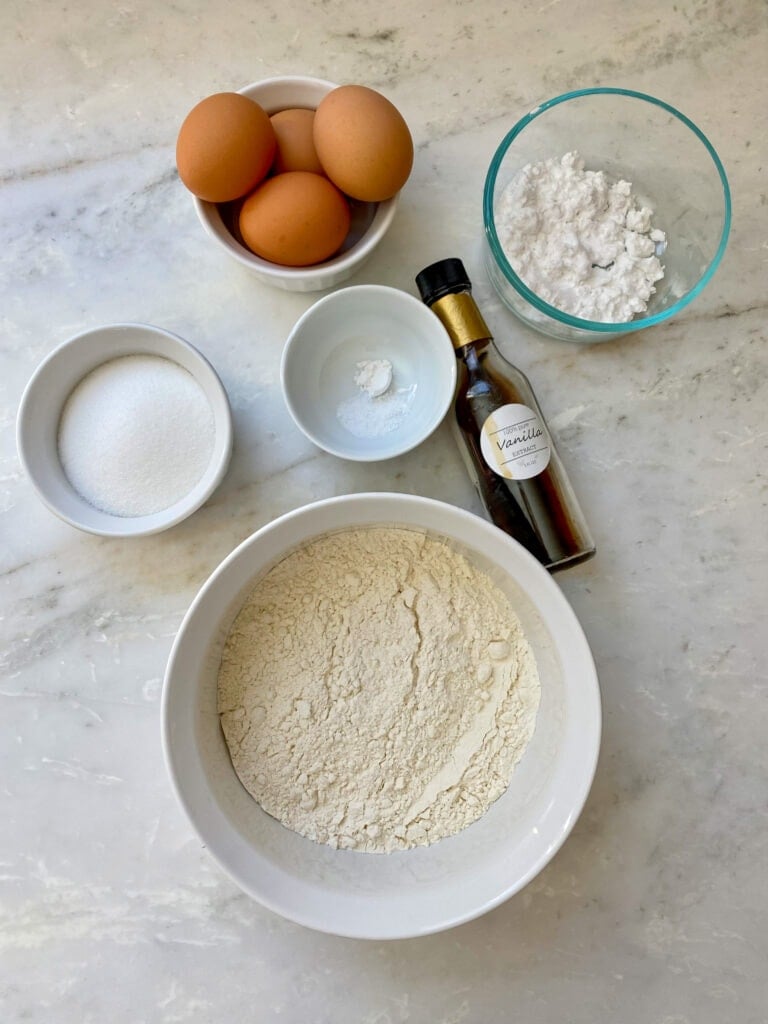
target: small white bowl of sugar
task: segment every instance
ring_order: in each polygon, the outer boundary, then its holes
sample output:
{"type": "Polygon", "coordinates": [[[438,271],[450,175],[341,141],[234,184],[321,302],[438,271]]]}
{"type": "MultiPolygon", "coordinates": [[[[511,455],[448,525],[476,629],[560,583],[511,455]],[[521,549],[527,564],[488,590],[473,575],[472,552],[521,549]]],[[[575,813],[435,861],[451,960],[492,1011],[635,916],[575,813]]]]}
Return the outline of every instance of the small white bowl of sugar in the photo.
{"type": "Polygon", "coordinates": [[[186,519],[208,499],[224,477],[232,450],[232,423],[227,395],[213,367],[193,346],[170,332],[144,324],[123,323],[100,327],[71,338],[53,351],[35,371],[22,397],[17,420],[17,443],[21,462],[44,504],[62,519],[81,530],[104,536],[144,536],[162,531],[186,519]]]}

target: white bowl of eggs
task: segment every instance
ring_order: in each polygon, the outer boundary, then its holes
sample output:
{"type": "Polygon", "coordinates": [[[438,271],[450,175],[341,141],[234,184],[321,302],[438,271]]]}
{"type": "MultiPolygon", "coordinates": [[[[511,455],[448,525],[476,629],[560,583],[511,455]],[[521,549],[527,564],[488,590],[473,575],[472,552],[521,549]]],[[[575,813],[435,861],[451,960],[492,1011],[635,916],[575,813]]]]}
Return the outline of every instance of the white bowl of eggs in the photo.
{"type": "Polygon", "coordinates": [[[193,107],[181,126],[175,151],[180,179],[192,193],[198,217],[211,238],[231,256],[254,273],[261,282],[290,291],[307,292],[335,287],[356,272],[383,238],[394,217],[398,193],[411,172],[414,148],[408,127],[397,109],[381,94],[362,85],[343,85],[305,76],[281,76],[257,82],[238,91],[211,95],[193,107]]]}

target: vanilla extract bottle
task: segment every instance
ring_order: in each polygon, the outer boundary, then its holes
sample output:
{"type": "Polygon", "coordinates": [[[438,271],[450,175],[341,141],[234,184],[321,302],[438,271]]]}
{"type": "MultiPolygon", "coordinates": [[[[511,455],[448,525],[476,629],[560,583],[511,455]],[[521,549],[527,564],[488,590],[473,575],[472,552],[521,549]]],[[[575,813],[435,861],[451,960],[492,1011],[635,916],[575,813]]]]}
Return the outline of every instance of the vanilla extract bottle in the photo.
{"type": "Polygon", "coordinates": [[[471,294],[471,283],[461,260],[452,257],[430,265],[415,278],[422,299],[440,319],[452,340],[459,363],[453,425],[466,465],[488,515],[495,524],[525,546],[551,572],[580,563],[595,554],[595,545],[528,379],[498,352],[491,334],[471,294]]]}

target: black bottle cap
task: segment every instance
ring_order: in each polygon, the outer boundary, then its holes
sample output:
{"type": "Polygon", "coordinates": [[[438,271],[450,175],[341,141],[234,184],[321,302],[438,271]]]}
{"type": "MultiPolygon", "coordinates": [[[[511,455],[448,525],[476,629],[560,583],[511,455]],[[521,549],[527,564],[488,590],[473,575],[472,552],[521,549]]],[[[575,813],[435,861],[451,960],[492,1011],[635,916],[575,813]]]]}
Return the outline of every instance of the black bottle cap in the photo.
{"type": "Polygon", "coordinates": [[[471,283],[461,260],[457,258],[446,258],[430,265],[424,269],[417,275],[415,280],[422,299],[426,304],[430,305],[446,294],[466,290],[471,290],[471,283]]]}

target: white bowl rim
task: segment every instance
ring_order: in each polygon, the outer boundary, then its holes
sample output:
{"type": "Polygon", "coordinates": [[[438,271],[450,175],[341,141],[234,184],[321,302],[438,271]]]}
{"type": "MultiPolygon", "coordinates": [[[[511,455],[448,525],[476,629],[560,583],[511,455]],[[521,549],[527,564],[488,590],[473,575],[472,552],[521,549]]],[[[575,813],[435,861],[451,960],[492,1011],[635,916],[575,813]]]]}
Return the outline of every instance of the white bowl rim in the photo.
{"type": "MultiPolygon", "coordinates": [[[[158,533],[177,525],[195,512],[208,500],[226,475],[233,447],[233,427],[231,409],[226,390],[215,368],[199,349],[177,334],[154,325],[136,321],[120,321],[96,326],[74,334],[59,344],[38,364],[24,389],[17,413],[16,426],[17,450],[22,467],[42,503],[61,520],[81,531],[98,536],[118,538],[144,537],[158,533]],[[218,461],[205,489],[198,491],[197,487],[167,509],[150,515],[125,517],[115,516],[97,509],[103,525],[97,526],[69,515],[51,500],[29,455],[27,439],[29,408],[42,377],[53,362],[58,362],[76,347],[94,338],[125,330],[136,332],[151,345],[152,339],[160,337],[187,352],[200,375],[198,381],[204,388],[210,401],[211,393],[216,399],[211,403],[216,432],[220,436],[218,461]]],[[[95,359],[88,372],[118,356],[106,354],[103,359],[95,359]]],[[[164,353],[163,358],[174,359],[164,353]]],[[[84,507],[89,504],[82,498],[84,507]]]]}
{"type": "Polygon", "coordinates": [[[280,380],[283,397],[288,410],[296,425],[310,441],[322,450],[339,458],[359,462],[378,462],[401,456],[416,448],[436,431],[449,411],[453,400],[458,372],[456,354],[449,337],[437,318],[426,305],[406,291],[392,286],[376,284],[359,284],[340,288],[314,302],[298,319],[293,326],[284,345],[280,366],[280,380]],[[400,447],[383,455],[376,452],[351,453],[322,440],[307,427],[299,410],[291,398],[286,382],[288,362],[290,358],[295,339],[308,321],[312,319],[320,308],[348,301],[352,293],[385,296],[396,302],[402,303],[426,323],[431,322],[422,316],[422,311],[434,320],[436,325],[445,335],[447,363],[451,386],[446,389],[445,401],[439,414],[424,432],[411,438],[400,447]]]}
{"type": "Polygon", "coordinates": [[[375,940],[406,939],[437,933],[478,918],[503,903],[522,889],[546,867],[568,838],[584,807],[594,779],[600,750],[602,719],[600,691],[596,668],[586,636],[571,606],[553,578],[525,548],[490,522],[462,508],[434,499],[397,492],[363,492],[322,499],[287,512],[266,524],[239,544],[214,570],[197,593],[181,622],[170,652],[163,683],[161,702],[161,731],[163,755],[173,790],[196,835],[219,866],[242,890],[270,911],[311,929],[342,937],[375,940]],[[380,928],[376,920],[358,928],[339,928],[325,918],[306,912],[288,911],[266,891],[250,884],[229,856],[218,849],[218,837],[200,824],[194,804],[176,770],[169,710],[172,690],[184,685],[187,677],[174,677],[174,669],[180,658],[185,635],[207,593],[245,551],[291,520],[312,515],[319,510],[344,504],[364,510],[372,502],[381,504],[381,522],[397,522],[399,508],[406,506],[429,508],[493,535],[497,543],[514,546],[529,579],[533,578],[550,604],[550,609],[566,627],[573,649],[570,663],[580,665],[584,688],[580,695],[584,705],[589,705],[588,721],[592,731],[582,735],[584,745],[579,759],[568,779],[571,790],[567,811],[544,850],[522,875],[500,889],[497,894],[472,910],[458,915],[449,915],[418,928],[380,928]]]}
{"type": "Polygon", "coordinates": [[[192,196],[198,217],[208,235],[231,256],[244,266],[267,278],[278,280],[292,280],[318,284],[318,288],[325,287],[322,283],[330,272],[343,270],[364,260],[379,243],[388,230],[395,216],[399,199],[399,193],[393,197],[378,203],[374,217],[368,229],[355,245],[343,253],[323,262],[306,267],[293,267],[276,264],[263,259],[245,249],[230,234],[231,242],[215,230],[210,213],[218,207],[216,205],[192,196]]]}
{"type": "Polygon", "coordinates": [[[237,92],[243,95],[248,95],[252,92],[271,86],[301,87],[303,86],[333,89],[339,88],[339,84],[330,80],[313,76],[303,75],[274,75],[267,78],[256,80],[247,85],[240,88],[237,92]]]}

